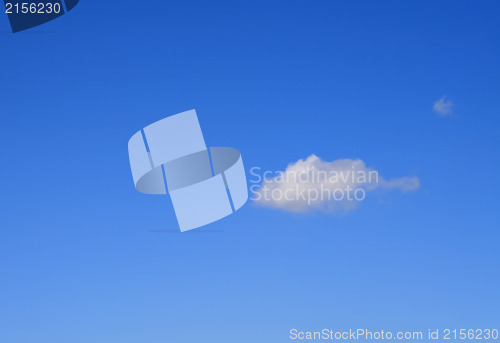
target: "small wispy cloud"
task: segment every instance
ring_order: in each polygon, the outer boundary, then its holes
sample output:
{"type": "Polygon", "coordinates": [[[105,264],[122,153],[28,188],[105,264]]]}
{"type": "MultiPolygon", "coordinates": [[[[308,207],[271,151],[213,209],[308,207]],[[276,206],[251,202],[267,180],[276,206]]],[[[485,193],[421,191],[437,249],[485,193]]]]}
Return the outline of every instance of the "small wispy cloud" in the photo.
{"type": "MultiPolygon", "coordinates": [[[[328,162],[313,154],[308,157],[289,164],[285,170],[271,173],[272,177],[265,178],[260,186],[251,187],[252,198],[257,205],[293,212],[302,212],[321,211],[325,212],[348,211],[355,209],[365,197],[367,192],[371,192],[377,189],[396,190],[403,192],[413,191],[420,187],[420,180],[416,177],[402,177],[387,180],[380,176],[377,170],[366,166],[365,162],[359,159],[341,159],[328,162]]],[[[252,170],[252,175],[257,176],[252,170]]]]}
{"type": "Polygon", "coordinates": [[[451,114],[452,112],[452,108],[454,104],[451,100],[446,99],[446,95],[443,95],[440,99],[434,102],[433,107],[434,112],[441,116],[446,116],[451,114]]]}

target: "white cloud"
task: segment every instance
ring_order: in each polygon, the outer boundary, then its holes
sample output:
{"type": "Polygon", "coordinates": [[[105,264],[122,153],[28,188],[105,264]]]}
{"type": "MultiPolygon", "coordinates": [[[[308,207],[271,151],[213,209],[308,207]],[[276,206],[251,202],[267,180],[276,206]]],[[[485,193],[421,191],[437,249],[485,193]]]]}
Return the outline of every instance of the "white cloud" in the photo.
{"type": "Polygon", "coordinates": [[[433,106],[433,110],[441,116],[445,116],[451,114],[452,112],[452,108],[454,104],[451,100],[447,100],[445,95],[443,95],[440,99],[434,102],[433,106]]]}
{"type": "Polygon", "coordinates": [[[396,190],[406,192],[415,190],[420,187],[420,180],[416,177],[404,177],[387,180],[381,177],[375,169],[367,167],[362,160],[341,159],[330,162],[324,160],[313,154],[304,160],[301,159],[294,163],[289,164],[285,171],[268,172],[265,179],[252,169],[251,174],[257,178],[250,182],[256,182],[263,181],[261,185],[255,184],[251,186],[251,197],[257,205],[294,212],[325,211],[323,212],[346,211],[355,209],[365,197],[367,192],[371,192],[377,189],[396,190]]]}

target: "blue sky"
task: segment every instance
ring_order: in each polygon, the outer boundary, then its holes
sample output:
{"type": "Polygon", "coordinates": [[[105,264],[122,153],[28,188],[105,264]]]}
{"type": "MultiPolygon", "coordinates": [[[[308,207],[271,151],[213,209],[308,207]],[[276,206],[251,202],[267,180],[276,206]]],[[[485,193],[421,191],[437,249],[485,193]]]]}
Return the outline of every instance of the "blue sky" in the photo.
{"type": "Polygon", "coordinates": [[[108,2],[84,0],[67,15],[27,32],[12,34],[6,16],[0,17],[1,66],[0,102],[3,186],[0,225],[0,342],[18,343],[143,342],[286,342],[290,328],[303,330],[359,328],[425,330],[429,328],[489,328],[500,323],[499,269],[500,265],[498,199],[500,80],[500,3],[493,1],[410,1],[218,2],[108,2]],[[327,161],[359,158],[388,178],[407,176],[420,178],[420,189],[409,193],[373,192],[355,210],[343,215],[318,213],[299,214],[247,205],[235,214],[202,229],[180,234],[169,198],[143,195],[134,190],[127,154],[127,141],[136,131],[157,120],[195,107],[208,146],[233,146],[241,151],[246,169],[256,166],[271,170],[284,170],[288,164],[314,154],[327,161]],[[443,117],[433,111],[433,104],[444,95],[453,102],[452,113],[443,117]]]}

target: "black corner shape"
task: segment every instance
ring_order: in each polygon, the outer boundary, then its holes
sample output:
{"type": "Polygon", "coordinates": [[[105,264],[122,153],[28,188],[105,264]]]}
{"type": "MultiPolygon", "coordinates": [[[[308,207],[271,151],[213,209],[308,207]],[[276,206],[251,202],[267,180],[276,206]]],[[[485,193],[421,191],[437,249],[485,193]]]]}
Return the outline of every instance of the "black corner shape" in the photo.
{"type": "Polygon", "coordinates": [[[69,12],[71,10],[78,4],[79,0],[64,0],[64,1],[66,5],[66,10],[69,12]]]}
{"type": "Polygon", "coordinates": [[[4,0],[5,7],[12,30],[14,33],[35,27],[50,21],[61,16],[72,9],[78,4],[79,0],[4,0]]]}

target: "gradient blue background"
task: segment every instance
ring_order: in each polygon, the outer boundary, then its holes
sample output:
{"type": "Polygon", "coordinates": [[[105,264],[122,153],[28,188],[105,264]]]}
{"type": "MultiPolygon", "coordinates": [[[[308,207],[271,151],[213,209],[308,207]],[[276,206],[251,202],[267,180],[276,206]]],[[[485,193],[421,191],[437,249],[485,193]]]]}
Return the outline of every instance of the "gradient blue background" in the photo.
{"type": "Polygon", "coordinates": [[[289,330],[344,329],[349,328],[426,330],[430,328],[498,328],[500,322],[499,179],[500,118],[500,3],[496,1],[323,1],[244,2],[86,1],[61,18],[24,33],[11,34],[6,14],[0,17],[2,81],[0,87],[2,204],[0,222],[0,343],[210,342],[287,342],[289,330]],[[314,153],[325,159],[360,158],[386,178],[417,175],[423,184],[418,191],[405,194],[390,192],[371,193],[358,209],[345,215],[299,215],[247,205],[236,214],[196,231],[180,234],[169,198],[143,195],[134,190],[127,154],[127,142],[133,133],[158,119],[193,108],[197,110],[208,146],[233,146],[241,151],[247,171],[253,166],[282,171],[287,164],[314,153]],[[456,103],[453,116],[442,118],[432,111],[432,103],[445,94],[456,103]]]}

